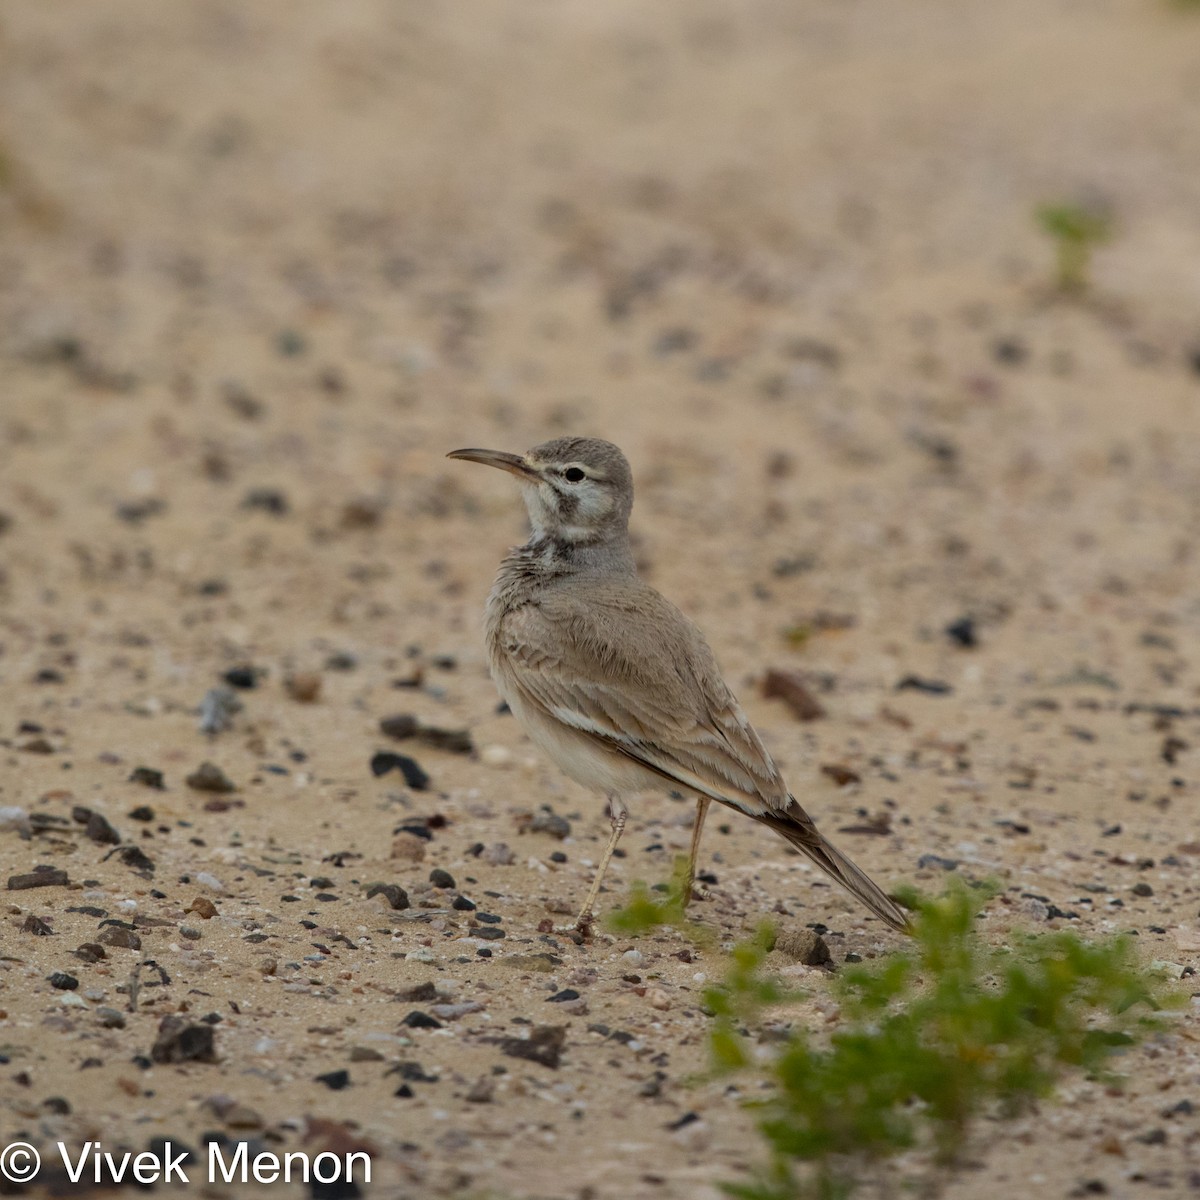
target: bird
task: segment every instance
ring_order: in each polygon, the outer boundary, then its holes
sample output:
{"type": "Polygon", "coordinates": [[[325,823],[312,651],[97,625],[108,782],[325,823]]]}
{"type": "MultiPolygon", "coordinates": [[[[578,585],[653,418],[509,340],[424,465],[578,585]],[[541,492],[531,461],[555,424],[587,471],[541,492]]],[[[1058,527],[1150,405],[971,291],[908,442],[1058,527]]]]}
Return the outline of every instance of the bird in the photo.
{"type": "Polygon", "coordinates": [[[698,626],[639,576],[627,529],[633,503],[633,472],[618,446],[597,438],[570,436],[543,442],[524,454],[473,448],[453,450],[446,457],[495,467],[518,478],[529,516],[530,538],[504,557],[485,605],[484,634],[490,671],[500,695],[531,739],[569,778],[606,796],[611,834],[572,930],[587,934],[595,920],[594,908],[607,868],[629,817],[626,797],[650,790],[681,789],[696,796],[697,804],[682,895],[684,905],[691,899],[703,825],[712,801],[740,812],[779,834],[895,931],[910,932],[906,911],[824,836],[790,791],[767,748],[721,674],[714,655],[698,626]]]}

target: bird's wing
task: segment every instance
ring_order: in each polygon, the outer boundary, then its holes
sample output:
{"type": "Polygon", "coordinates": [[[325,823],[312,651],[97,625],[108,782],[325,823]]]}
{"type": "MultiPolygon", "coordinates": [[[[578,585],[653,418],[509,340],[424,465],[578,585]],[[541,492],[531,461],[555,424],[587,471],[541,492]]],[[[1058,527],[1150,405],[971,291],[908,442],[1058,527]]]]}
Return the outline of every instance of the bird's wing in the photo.
{"type": "Polygon", "coordinates": [[[682,787],[732,805],[755,817],[798,809],[767,750],[725,682],[702,635],[677,609],[647,586],[630,589],[595,589],[583,598],[552,593],[506,615],[499,633],[501,650],[508,664],[507,681],[530,703],[546,711],[567,726],[591,736],[682,787]]]}

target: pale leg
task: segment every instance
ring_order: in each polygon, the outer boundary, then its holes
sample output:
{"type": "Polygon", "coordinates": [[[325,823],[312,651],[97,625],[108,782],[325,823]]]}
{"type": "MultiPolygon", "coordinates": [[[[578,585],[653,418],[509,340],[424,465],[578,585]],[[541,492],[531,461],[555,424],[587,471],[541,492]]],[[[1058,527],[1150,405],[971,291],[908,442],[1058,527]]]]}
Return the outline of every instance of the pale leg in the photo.
{"type": "Polygon", "coordinates": [[[628,810],[622,799],[611,793],[608,797],[608,809],[612,832],[597,869],[595,876],[583,905],[573,927],[580,931],[586,930],[594,920],[593,908],[617,843],[624,829],[628,814],[628,810]]]}
{"type": "Polygon", "coordinates": [[[686,908],[692,897],[692,892],[696,874],[696,865],[700,845],[702,828],[711,802],[710,797],[700,796],[697,800],[697,807],[686,874],[681,900],[682,906],[686,908]]]}

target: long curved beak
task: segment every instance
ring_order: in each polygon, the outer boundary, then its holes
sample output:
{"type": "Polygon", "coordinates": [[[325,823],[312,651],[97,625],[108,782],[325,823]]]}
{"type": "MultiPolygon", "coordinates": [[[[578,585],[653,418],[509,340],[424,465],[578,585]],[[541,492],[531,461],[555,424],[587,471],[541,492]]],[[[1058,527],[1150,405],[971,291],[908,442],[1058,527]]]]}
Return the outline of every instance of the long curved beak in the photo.
{"type": "Polygon", "coordinates": [[[522,478],[535,480],[540,478],[538,472],[521,456],[501,451],[469,448],[452,451],[445,457],[475,462],[501,469],[522,478]]]}

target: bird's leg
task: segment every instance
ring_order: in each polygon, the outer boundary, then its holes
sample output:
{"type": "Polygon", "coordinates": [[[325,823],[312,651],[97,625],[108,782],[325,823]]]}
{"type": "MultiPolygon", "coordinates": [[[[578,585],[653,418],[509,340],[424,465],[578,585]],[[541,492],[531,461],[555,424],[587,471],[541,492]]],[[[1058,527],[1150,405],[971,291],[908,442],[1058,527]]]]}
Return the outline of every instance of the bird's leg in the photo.
{"type": "Polygon", "coordinates": [[[593,908],[617,843],[624,829],[628,814],[628,809],[620,797],[614,794],[608,794],[608,810],[612,831],[607,845],[602,856],[587,896],[576,920],[570,928],[582,932],[589,928],[594,919],[593,908]]]}
{"type": "Polygon", "coordinates": [[[681,904],[685,909],[691,900],[696,874],[696,865],[700,845],[702,829],[711,800],[708,796],[698,796],[697,801],[697,806],[686,873],[682,891],[681,904]]]}

